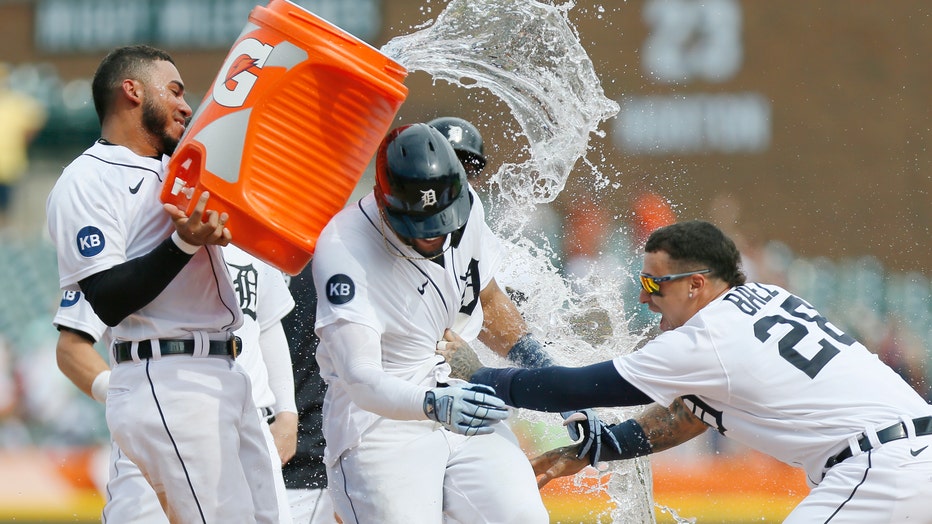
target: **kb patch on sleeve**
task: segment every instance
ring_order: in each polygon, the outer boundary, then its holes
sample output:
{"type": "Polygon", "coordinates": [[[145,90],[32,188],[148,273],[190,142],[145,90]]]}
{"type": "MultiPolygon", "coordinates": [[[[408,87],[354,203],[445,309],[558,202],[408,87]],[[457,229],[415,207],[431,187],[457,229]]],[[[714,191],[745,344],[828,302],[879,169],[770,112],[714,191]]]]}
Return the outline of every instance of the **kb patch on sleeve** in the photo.
{"type": "Polygon", "coordinates": [[[65,308],[71,307],[78,303],[81,296],[81,292],[67,290],[63,292],[62,299],[60,303],[60,307],[65,308]]]}
{"type": "Polygon", "coordinates": [[[338,305],[348,303],[354,298],[355,292],[355,287],[354,283],[350,277],[344,274],[336,274],[329,279],[326,286],[326,295],[330,303],[338,305]]]}
{"type": "Polygon", "coordinates": [[[77,247],[81,255],[87,258],[93,257],[102,252],[105,245],[105,240],[102,231],[96,227],[92,226],[86,226],[78,231],[76,239],[77,247]]]}

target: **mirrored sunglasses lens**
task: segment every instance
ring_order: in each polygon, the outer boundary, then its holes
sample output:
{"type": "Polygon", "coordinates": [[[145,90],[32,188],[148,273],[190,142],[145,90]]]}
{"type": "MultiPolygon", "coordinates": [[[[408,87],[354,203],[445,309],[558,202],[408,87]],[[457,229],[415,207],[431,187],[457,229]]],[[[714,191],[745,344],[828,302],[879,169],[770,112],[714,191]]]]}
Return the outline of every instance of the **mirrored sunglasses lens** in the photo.
{"type": "Polygon", "coordinates": [[[640,282],[644,290],[649,294],[653,294],[659,291],[659,284],[652,279],[644,276],[640,276],[640,282]]]}

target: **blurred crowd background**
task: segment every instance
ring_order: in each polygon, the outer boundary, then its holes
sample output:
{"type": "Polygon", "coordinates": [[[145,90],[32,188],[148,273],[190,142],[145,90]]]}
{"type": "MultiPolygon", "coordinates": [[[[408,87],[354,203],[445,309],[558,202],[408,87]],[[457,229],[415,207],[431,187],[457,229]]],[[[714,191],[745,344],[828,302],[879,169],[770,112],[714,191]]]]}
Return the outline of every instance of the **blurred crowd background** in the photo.
{"type": "MultiPolygon", "coordinates": [[[[932,6],[924,0],[899,0],[881,3],[795,0],[767,3],[744,0],[634,0],[622,3],[578,0],[566,12],[601,77],[606,95],[618,101],[622,111],[593,138],[592,152],[562,193],[547,209],[538,227],[554,248],[554,263],[571,280],[601,271],[603,283],[625,296],[630,328],[648,331],[656,320],[636,302],[639,247],[651,229],[677,219],[711,219],[738,241],[750,280],[780,284],[809,300],[837,325],[862,341],[932,403],[932,251],[929,241],[932,218],[932,153],[930,149],[932,6]]],[[[108,439],[102,406],[85,397],[56,369],[55,333],[50,321],[60,299],[54,250],[45,231],[45,197],[63,167],[98,137],[99,130],[90,97],[90,78],[97,63],[111,46],[143,42],[164,47],[174,55],[196,107],[256,1],[174,0],[0,0],[0,30],[5,36],[0,58],[0,442],[3,455],[98,446],[108,439]]],[[[526,154],[507,109],[499,102],[412,74],[406,83],[411,91],[398,119],[401,123],[450,114],[473,120],[485,134],[489,169],[526,154]]],[[[439,0],[311,0],[298,3],[377,47],[434,19],[447,4],[439,0]]],[[[692,448],[707,454],[742,452],[711,436],[692,448]]]]}

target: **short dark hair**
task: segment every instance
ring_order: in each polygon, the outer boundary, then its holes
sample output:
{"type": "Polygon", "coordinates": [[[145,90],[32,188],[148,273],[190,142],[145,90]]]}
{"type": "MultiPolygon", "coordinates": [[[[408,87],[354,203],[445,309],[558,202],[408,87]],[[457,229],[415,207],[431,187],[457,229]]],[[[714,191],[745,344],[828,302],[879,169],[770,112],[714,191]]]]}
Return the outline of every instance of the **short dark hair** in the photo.
{"type": "Polygon", "coordinates": [[[740,253],[733,241],[714,225],[704,221],[694,220],[676,223],[656,229],[649,237],[644,248],[648,254],[664,250],[677,265],[677,270],[688,271],[709,268],[712,274],[734,286],[743,285],[747,278],[740,268],[740,253]]]}
{"type": "Polygon", "coordinates": [[[124,79],[131,78],[143,81],[148,80],[149,71],[147,66],[156,61],[166,61],[174,64],[172,57],[165,51],[146,45],[131,45],[112,50],[99,64],[92,81],[92,92],[95,109],[102,125],[105,116],[109,111],[112,103],[114,94],[124,79]]]}

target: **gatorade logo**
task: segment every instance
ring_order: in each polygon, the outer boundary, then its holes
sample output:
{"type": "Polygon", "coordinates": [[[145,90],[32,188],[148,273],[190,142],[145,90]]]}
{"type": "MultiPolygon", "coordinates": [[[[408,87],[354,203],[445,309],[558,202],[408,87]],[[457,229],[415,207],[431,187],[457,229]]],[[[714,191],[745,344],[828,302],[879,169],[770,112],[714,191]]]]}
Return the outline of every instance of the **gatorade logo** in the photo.
{"type": "Polygon", "coordinates": [[[258,79],[257,73],[265,64],[275,47],[251,38],[247,38],[238,43],[229,54],[221,69],[221,75],[222,81],[215,82],[212,95],[215,102],[222,106],[231,108],[242,107],[258,79]]]}
{"type": "Polygon", "coordinates": [[[60,305],[61,308],[67,308],[73,306],[78,303],[81,293],[77,291],[64,291],[60,305]]]}
{"type": "Polygon", "coordinates": [[[330,303],[338,305],[345,304],[352,300],[355,294],[355,287],[354,283],[350,277],[344,274],[338,274],[331,277],[326,284],[326,295],[330,303]]]}
{"type": "Polygon", "coordinates": [[[101,253],[105,245],[105,240],[103,234],[98,228],[91,226],[86,226],[78,232],[76,240],[78,249],[82,256],[89,258],[101,253]]]}

